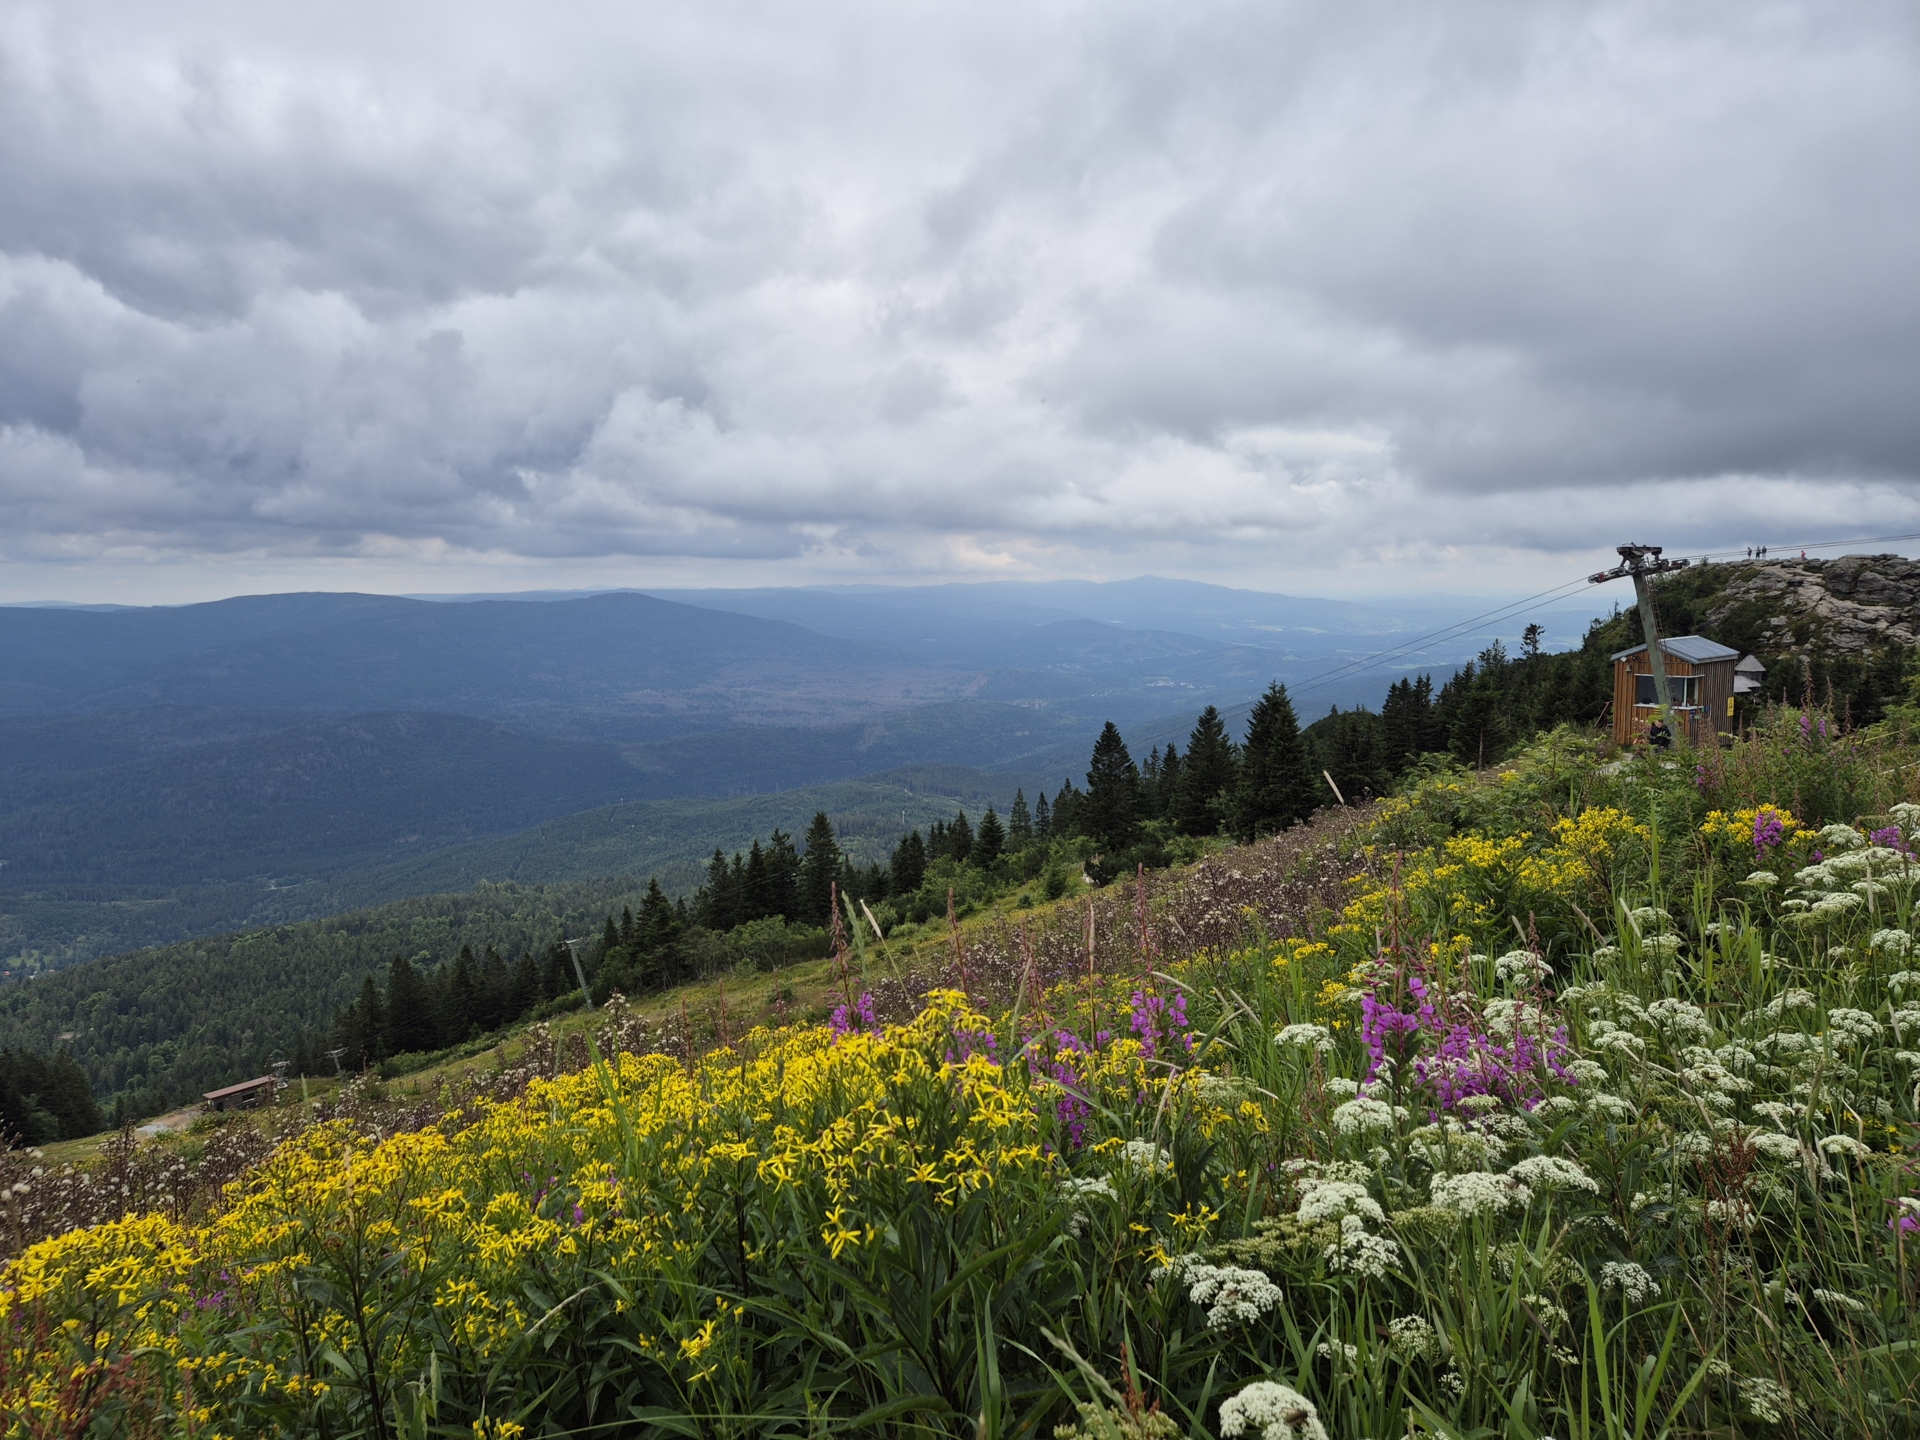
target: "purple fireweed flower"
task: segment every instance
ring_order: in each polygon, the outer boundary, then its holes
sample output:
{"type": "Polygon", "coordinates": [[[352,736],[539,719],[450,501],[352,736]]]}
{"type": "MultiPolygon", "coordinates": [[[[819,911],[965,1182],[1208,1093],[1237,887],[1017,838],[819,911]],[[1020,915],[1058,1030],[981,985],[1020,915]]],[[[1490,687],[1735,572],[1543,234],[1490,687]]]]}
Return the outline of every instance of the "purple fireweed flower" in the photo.
{"type": "Polygon", "coordinates": [[[1756,852],[1756,860],[1764,859],[1766,851],[1779,845],[1785,838],[1785,823],[1779,813],[1770,807],[1763,807],[1756,812],[1753,828],[1753,841],[1756,852]]]}
{"type": "Polygon", "coordinates": [[[1810,742],[1812,726],[1811,717],[1803,711],[1799,717],[1799,726],[1803,739],[1810,742]]]}
{"type": "MultiPolygon", "coordinates": [[[[1176,992],[1171,1000],[1137,990],[1131,996],[1131,1031],[1140,1040],[1143,1055],[1149,1059],[1157,1058],[1163,1049],[1176,1050],[1182,1054],[1191,1054],[1193,1041],[1188,1033],[1185,992],[1176,992]]],[[[1104,1033],[1098,1038],[1103,1044],[1107,1038],[1104,1033]]]]}
{"type": "Polygon", "coordinates": [[[1912,854],[1911,849],[1898,824],[1871,831],[1870,838],[1872,844],[1894,849],[1904,854],[1912,854]]]}
{"type": "Polygon", "coordinates": [[[1395,1073],[1431,1090],[1438,1110],[1452,1109],[1474,1096],[1491,1095],[1509,1105],[1532,1109],[1543,1099],[1542,1072],[1570,1085],[1576,1082],[1566,1064],[1573,1056],[1565,1026],[1556,1026],[1550,1034],[1517,1033],[1509,1043],[1490,1035],[1478,1013],[1457,999],[1448,1004],[1448,1015],[1442,1018],[1423,979],[1409,977],[1406,985],[1417,1005],[1413,1010],[1401,1010],[1370,993],[1363,995],[1361,1036],[1370,1053],[1366,1079],[1372,1082],[1390,1058],[1395,1073]]]}
{"type": "Polygon", "coordinates": [[[828,1022],[836,1041],[856,1032],[875,1034],[880,1028],[876,1017],[873,998],[870,993],[863,993],[852,1009],[844,1004],[835,1008],[828,1022]]]}

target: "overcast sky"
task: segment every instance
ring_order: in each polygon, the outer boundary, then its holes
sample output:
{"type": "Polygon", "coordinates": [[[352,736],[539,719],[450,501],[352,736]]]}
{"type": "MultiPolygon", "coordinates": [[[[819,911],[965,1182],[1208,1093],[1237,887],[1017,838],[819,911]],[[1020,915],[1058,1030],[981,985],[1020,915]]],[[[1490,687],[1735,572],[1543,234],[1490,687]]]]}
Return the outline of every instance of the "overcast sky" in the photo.
{"type": "Polygon", "coordinates": [[[1920,531],[1920,7],[1889,3],[1044,3],[247,4],[0,3],[0,598],[167,600],[298,586],[402,590],[1170,573],[1298,593],[1524,589],[1593,568],[1622,539],[1693,549],[1920,531]]]}

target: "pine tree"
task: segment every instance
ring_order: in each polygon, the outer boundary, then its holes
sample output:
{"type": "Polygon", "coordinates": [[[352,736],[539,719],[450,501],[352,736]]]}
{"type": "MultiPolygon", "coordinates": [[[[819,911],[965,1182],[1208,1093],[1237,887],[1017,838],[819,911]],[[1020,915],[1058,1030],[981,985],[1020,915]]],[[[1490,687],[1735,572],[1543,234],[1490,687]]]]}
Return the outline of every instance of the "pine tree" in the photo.
{"type": "Polygon", "coordinates": [[[390,1056],[436,1049],[438,1028],[432,1010],[432,1000],[427,988],[409,961],[402,955],[396,955],[390,967],[385,999],[386,1013],[385,1050],[390,1056]]]}
{"type": "Polygon", "coordinates": [[[1200,836],[1218,833],[1228,812],[1230,798],[1237,785],[1237,759],[1234,746],[1216,707],[1208,706],[1200,713],[1189,739],[1189,748],[1177,782],[1169,819],[1180,834],[1200,836]]]}
{"type": "Polygon", "coordinates": [[[975,836],[963,809],[948,827],[946,836],[947,848],[944,857],[959,862],[966,862],[972,851],[975,836]]]}
{"type": "Polygon", "coordinates": [[[1023,789],[1018,789],[1010,811],[1007,826],[1007,843],[1010,849],[1017,851],[1025,848],[1034,838],[1033,824],[1023,789]]]}
{"type": "Polygon", "coordinates": [[[1005,846],[1006,833],[993,807],[989,805],[976,832],[969,860],[971,864],[983,870],[990,870],[999,858],[1005,846]]]}
{"type": "Polygon", "coordinates": [[[808,925],[825,926],[831,924],[832,888],[839,872],[841,855],[832,823],[824,811],[817,811],[807,830],[799,880],[800,919],[808,925]]]}
{"type": "Polygon", "coordinates": [[[1289,827],[1309,817],[1316,804],[1315,777],[1293,708],[1284,686],[1276,682],[1267,690],[1250,715],[1236,800],[1236,824],[1242,842],[1289,827]]]}
{"type": "Polygon", "coordinates": [[[925,876],[927,861],[927,849],[919,833],[916,829],[897,844],[890,859],[891,889],[895,895],[908,895],[918,890],[925,876]]]}
{"type": "Polygon", "coordinates": [[[1036,840],[1044,842],[1051,838],[1052,824],[1051,806],[1043,789],[1038,796],[1033,815],[1034,836],[1036,840]]]}
{"type": "Polygon", "coordinates": [[[1116,726],[1108,720],[1093,748],[1081,827],[1105,853],[1112,854],[1132,843],[1138,833],[1141,779],[1116,726]]]}

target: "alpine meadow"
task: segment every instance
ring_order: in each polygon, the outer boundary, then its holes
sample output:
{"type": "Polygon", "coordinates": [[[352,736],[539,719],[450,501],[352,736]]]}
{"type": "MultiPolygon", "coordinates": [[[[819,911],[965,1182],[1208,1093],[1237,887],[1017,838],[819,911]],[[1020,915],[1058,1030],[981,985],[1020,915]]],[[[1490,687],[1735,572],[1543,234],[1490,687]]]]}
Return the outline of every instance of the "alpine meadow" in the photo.
{"type": "Polygon", "coordinates": [[[1603,622],[1582,651],[1483,656],[1444,685],[1396,684],[1388,712],[1301,729],[1285,689],[1272,686],[1234,739],[1214,709],[1142,765],[1110,724],[1095,742],[1085,783],[940,821],[863,866],[842,853],[827,816],[724,855],[677,901],[654,881],[582,949],[589,1013],[564,946],[526,945],[516,973],[496,951],[371,970],[334,1031],[355,1053],[350,1082],[301,1081],[266,1111],[207,1118],[183,1133],[8,1153],[3,1397],[16,1434],[467,1435],[1242,1437],[1894,1435],[1920,1423],[1920,1176],[1912,1159],[1920,1111],[1920,712],[1871,665],[1771,679],[1727,744],[1627,748],[1554,710],[1584,704],[1625,618],[1603,622]],[[1345,805],[1332,799],[1330,735],[1381,737],[1391,722],[1420,748],[1381,750],[1345,805]]]}

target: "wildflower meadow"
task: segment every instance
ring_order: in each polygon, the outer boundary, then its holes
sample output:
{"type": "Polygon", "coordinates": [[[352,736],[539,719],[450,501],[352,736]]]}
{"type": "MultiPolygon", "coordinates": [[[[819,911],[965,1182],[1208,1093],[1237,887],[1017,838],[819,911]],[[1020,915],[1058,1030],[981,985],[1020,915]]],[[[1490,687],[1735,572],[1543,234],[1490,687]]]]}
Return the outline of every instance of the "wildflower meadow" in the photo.
{"type": "Polygon", "coordinates": [[[609,1026],[591,1051],[505,1085],[477,1083],[401,1123],[340,1113],[247,1156],[220,1190],[109,1193],[85,1223],[20,1238],[0,1286],[0,1394],[10,1435],[616,1436],[1339,1437],[1497,1437],[1894,1436],[1920,1432],[1919,956],[1920,767],[1899,721],[1859,734],[1817,710],[1783,710],[1731,749],[1638,758],[1562,729],[1496,772],[1436,772],[1388,800],[1036,913],[1025,927],[983,922],[922,953],[892,955],[850,915],[830,1017],[675,1046],[609,1026]]]}

